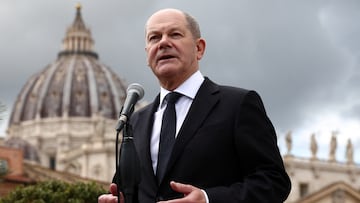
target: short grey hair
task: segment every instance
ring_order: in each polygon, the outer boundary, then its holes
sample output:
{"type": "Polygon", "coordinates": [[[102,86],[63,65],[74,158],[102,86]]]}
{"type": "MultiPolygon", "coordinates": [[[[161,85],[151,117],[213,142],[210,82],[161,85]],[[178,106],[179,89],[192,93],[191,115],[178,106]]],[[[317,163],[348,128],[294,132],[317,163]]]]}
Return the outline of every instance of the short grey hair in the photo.
{"type": "MultiPolygon", "coordinates": [[[[186,12],[182,11],[180,11],[184,16],[186,21],[187,25],[186,25],[189,30],[193,36],[194,40],[195,39],[201,38],[201,34],[200,27],[196,19],[192,16],[186,12]]],[[[146,26],[147,27],[148,22],[145,25],[145,36],[147,32],[146,26]]]]}
{"type": "Polygon", "coordinates": [[[200,27],[198,23],[194,17],[189,14],[185,12],[182,13],[184,14],[187,24],[187,26],[190,31],[195,39],[201,38],[201,34],[200,27]]]}

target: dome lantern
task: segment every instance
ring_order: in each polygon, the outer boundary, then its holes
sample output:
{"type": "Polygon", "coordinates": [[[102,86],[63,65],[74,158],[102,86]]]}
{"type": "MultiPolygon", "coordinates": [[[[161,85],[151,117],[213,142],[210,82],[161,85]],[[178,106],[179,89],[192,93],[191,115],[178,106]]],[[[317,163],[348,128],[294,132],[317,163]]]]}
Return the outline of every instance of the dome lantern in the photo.
{"type": "Polygon", "coordinates": [[[68,27],[65,38],[63,40],[62,46],[62,50],[59,54],[58,56],[60,57],[64,55],[75,54],[81,54],[88,55],[93,57],[98,58],[98,54],[93,50],[94,48],[94,42],[92,38],[90,29],[87,28],[82,18],[81,11],[81,5],[78,3],[76,6],[76,15],[73,24],[69,27],[68,27]]]}

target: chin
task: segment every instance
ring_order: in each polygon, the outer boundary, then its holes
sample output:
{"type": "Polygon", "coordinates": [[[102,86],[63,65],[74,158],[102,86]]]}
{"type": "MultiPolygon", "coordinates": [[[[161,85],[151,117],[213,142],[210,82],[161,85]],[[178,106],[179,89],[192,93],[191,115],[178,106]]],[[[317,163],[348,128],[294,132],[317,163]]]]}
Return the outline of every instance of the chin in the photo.
{"type": "Polygon", "coordinates": [[[179,68],[176,66],[172,64],[161,64],[163,65],[158,65],[156,68],[157,72],[160,74],[166,74],[170,73],[177,72],[179,68]]]}

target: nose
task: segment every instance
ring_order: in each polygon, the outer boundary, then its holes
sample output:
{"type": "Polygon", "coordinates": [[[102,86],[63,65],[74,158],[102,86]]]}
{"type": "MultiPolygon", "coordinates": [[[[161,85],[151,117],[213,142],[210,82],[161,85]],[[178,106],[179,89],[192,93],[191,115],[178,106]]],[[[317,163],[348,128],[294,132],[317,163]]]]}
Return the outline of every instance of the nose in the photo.
{"type": "Polygon", "coordinates": [[[167,48],[171,46],[171,44],[169,40],[169,37],[167,35],[163,35],[160,40],[159,42],[159,46],[160,50],[162,48],[167,48]]]}

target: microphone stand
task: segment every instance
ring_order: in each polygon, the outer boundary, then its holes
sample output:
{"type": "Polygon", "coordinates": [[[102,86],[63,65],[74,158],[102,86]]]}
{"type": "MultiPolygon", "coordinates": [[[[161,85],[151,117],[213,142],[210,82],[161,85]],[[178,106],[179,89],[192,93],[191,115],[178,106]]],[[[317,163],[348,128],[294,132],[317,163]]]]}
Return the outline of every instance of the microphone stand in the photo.
{"type": "Polygon", "coordinates": [[[120,203],[120,191],[124,198],[124,203],[130,203],[137,202],[137,193],[138,185],[140,181],[140,162],[134,145],[133,140],[132,126],[127,122],[123,125],[123,138],[121,143],[120,152],[118,153],[119,148],[118,147],[118,137],[121,130],[117,130],[116,147],[116,170],[117,178],[115,181],[118,187],[118,203],[120,203]]]}

